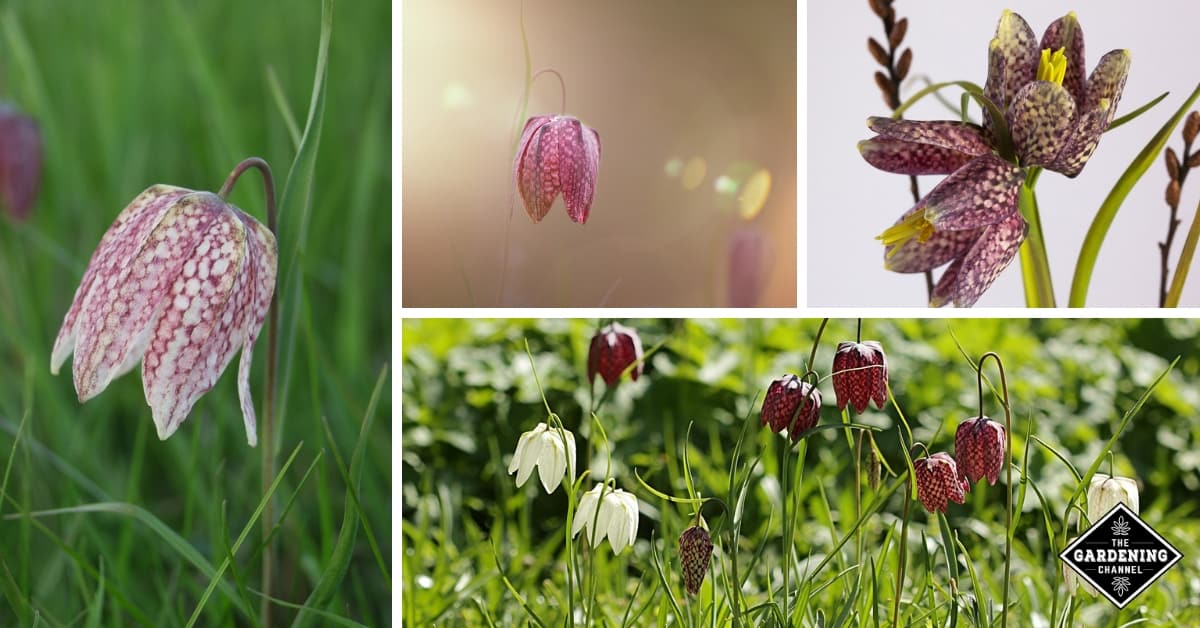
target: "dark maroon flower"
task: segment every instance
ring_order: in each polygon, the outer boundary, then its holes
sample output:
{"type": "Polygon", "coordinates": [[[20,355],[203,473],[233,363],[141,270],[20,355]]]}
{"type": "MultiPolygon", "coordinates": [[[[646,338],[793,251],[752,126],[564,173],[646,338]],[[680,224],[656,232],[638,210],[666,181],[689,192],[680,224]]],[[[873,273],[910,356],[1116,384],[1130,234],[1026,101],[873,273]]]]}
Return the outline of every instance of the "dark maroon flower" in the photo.
{"type": "Polygon", "coordinates": [[[624,371],[633,364],[637,364],[630,372],[631,379],[636,381],[643,370],[643,353],[641,341],[636,331],[617,323],[612,323],[598,332],[591,340],[588,357],[588,377],[590,382],[594,382],[595,376],[599,373],[609,387],[614,386],[624,371]]]}
{"type": "Polygon", "coordinates": [[[839,410],[844,410],[848,403],[859,413],[863,412],[873,400],[878,409],[883,409],[887,400],[887,389],[888,375],[886,357],[879,342],[875,341],[855,342],[840,342],[834,357],[832,380],[839,410]]]}
{"type": "Polygon", "coordinates": [[[544,115],[530,118],[525,125],[514,163],[514,178],[526,210],[535,224],[548,213],[557,195],[561,192],[568,214],[573,221],[582,224],[586,222],[593,200],[601,153],[599,134],[572,116],[544,115]]]}
{"type": "Polygon", "coordinates": [[[693,526],[686,529],[679,538],[680,559],[684,584],[686,591],[693,596],[698,594],[710,564],[713,547],[708,531],[700,526],[693,526]]]}
{"type": "Polygon", "coordinates": [[[938,453],[931,456],[914,460],[913,463],[918,491],[918,497],[924,508],[931,513],[936,512],[946,512],[949,501],[961,504],[965,503],[965,495],[970,485],[960,476],[955,460],[945,453],[938,453]]]}
{"type": "Polygon", "coordinates": [[[766,283],[768,268],[768,249],[767,238],[761,230],[753,228],[735,230],[730,236],[728,252],[728,274],[727,297],[729,307],[744,308],[757,306],[766,283]]]}
{"type": "Polygon", "coordinates": [[[789,430],[792,441],[798,441],[801,434],[815,426],[818,422],[821,405],[821,393],[811,385],[794,374],[786,374],[770,383],[761,411],[761,425],[769,425],[774,432],[779,433],[784,429],[789,427],[794,419],[795,423],[794,429],[789,430]]]}
{"type": "Polygon", "coordinates": [[[990,485],[994,485],[1004,464],[1006,449],[1006,435],[1004,426],[984,416],[966,420],[958,426],[955,438],[955,454],[960,472],[973,484],[986,476],[990,485]]]}
{"type": "Polygon", "coordinates": [[[17,111],[8,105],[0,103],[0,202],[14,218],[23,219],[27,217],[35,199],[40,179],[42,152],[40,133],[33,119],[17,111]]]}

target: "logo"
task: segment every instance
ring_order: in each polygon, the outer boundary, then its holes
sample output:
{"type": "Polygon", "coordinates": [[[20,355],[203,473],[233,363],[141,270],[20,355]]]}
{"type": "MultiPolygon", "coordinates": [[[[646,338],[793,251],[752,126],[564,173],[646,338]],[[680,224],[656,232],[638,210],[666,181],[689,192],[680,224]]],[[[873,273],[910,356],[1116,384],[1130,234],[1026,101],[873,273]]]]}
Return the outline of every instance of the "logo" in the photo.
{"type": "Polygon", "coordinates": [[[1182,554],[1123,504],[1119,503],[1060,553],[1060,557],[1082,578],[1099,591],[1118,608],[1123,608],[1182,558],[1182,554]]]}

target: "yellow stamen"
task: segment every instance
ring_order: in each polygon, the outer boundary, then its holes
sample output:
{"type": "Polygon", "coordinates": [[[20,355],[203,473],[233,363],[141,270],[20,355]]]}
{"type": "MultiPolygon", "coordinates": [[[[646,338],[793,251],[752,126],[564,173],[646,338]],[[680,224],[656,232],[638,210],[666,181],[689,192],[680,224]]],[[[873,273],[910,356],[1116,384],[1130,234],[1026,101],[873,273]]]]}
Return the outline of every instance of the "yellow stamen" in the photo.
{"type": "Polygon", "coordinates": [[[885,246],[895,246],[887,254],[888,258],[892,257],[902,246],[915,237],[917,241],[922,243],[928,240],[935,233],[935,227],[925,218],[923,210],[910,215],[886,230],[877,237],[885,246]]]}
{"type": "Polygon", "coordinates": [[[1065,55],[1065,48],[1060,48],[1052,52],[1049,48],[1041,50],[1041,57],[1036,76],[1037,80],[1052,82],[1056,84],[1061,85],[1065,77],[1067,65],[1067,59],[1065,55]]]}

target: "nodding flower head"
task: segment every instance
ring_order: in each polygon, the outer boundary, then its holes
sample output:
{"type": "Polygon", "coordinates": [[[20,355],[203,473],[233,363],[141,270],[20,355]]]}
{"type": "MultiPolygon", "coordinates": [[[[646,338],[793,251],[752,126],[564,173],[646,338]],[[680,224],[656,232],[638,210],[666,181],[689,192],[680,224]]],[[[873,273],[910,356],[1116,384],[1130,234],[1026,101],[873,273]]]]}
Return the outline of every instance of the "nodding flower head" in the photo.
{"type": "Polygon", "coordinates": [[[879,410],[886,404],[888,376],[886,357],[879,342],[875,341],[855,342],[840,342],[834,357],[832,379],[839,410],[843,409],[850,403],[859,414],[863,412],[872,401],[879,410]]]}
{"type": "Polygon", "coordinates": [[[609,387],[615,386],[623,372],[632,365],[636,364],[630,372],[630,379],[636,381],[643,370],[643,351],[641,342],[636,330],[613,322],[599,331],[591,340],[588,357],[588,378],[591,383],[598,373],[609,387]]]}
{"type": "Polygon", "coordinates": [[[792,442],[798,441],[801,435],[815,426],[819,420],[821,404],[821,393],[811,385],[794,374],[787,374],[771,382],[765,397],[761,410],[761,425],[769,425],[774,432],[781,433],[783,429],[788,428],[792,442]]]}
{"type": "Polygon", "coordinates": [[[955,460],[945,453],[937,453],[930,456],[913,460],[919,501],[928,512],[946,512],[949,500],[959,504],[965,503],[965,495],[970,485],[960,476],[955,460]]]}
{"type": "Polygon", "coordinates": [[[527,212],[534,223],[540,222],[550,210],[560,191],[572,222],[583,224],[587,220],[595,193],[595,183],[598,175],[601,151],[598,133],[570,115],[542,115],[530,118],[525,125],[514,162],[514,179],[527,212]]]}
{"type": "Polygon", "coordinates": [[[73,352],[73,383],[81,403],[101,393],[111,381],[141,363],[144,391],[160,440],[169,437],[187,417],[196,401],[213,386],[236,352],[241,351],[238,386],[247,439],[251,447],[257,443],[255,414],[249,384],[253,345],[265,320],[273,294],[277,268],[277,240],[267,228],[216,194],[159,184],[145,190],[127,206],[104,235],[90,260],[52,349],[51,370],[55,375],[73,352]]]}
{"type": "Polygon", "coordinates": [[[704,528],[698,525],[687,528],[678,539],[683,580],[687,593],[693,596],[698,595],[703,581],[710,565],[713,547],[709,532],[704,528]]]}
{"type": "Polygon", "coordinates": [[[35,199],[40,179],[42,156],[42,149],[40,133],[33,119],[0,102],[0,203],[14,218],[23,219],[27,217],[35,199]]]}
{"type": "Polygon", "coordinates": [[[1006,446],[1006,435],[1004,426],[984,416],[964,421],[957,427],[955,439],[955,455],[959,470],[972,484],[986,477],[990,485],[995,485],[1005,460],[1006,446]]]}

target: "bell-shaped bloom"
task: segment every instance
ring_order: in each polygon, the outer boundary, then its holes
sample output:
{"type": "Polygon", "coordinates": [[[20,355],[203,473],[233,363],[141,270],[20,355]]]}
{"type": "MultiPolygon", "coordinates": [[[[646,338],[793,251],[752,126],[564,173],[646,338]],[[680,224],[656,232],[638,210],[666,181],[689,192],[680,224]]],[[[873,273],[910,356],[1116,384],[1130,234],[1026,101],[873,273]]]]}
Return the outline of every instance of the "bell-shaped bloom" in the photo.
{"type": "Polygon", "coordinates": [[[930,456],[917,459],[913,461],[919,501],[928,512],[946,512],[950,501],[960,504],[965,503],[965,495],[969,490],[969,484],[961,477],[955,461],[948,454],[939,452],[930,456]]]}
{"type": "MultiPolygon", "coordinates": [[[[1087,581],[1080,577],[1074,569],[1066,561],[1062,561],[1062,566],[1065,586],[1067,590],[1068,594],[1075,594],[1079,589],[1094,597],[1098,595],[1098,591],[1090,585],[1087,581]]],[[[1079,537],[1071,537],[1067,543],[1068,546],[1073,543],[1079,537]]]]}
{"type": "Polygon", "coordinates": [[[1140,512],[1139,495],[1136,479],[1125,477],[1113,477],[1096,472],[1091,479],[1086,495],[1088,518],[1093,523],[1100,519],[1119,503],[1123,504],[1136,514],[1140,512]]]}
{"type": "Polygon", "coordinates": [[[595,547],[607,537],[615,554],[620,554],[626,546],[632,546],[637,537],[638,519],[638,502],[635,496],[620,489],[611,489],[602,484],[596,484],[594,488],[583,494],[576,510],[572,527],[572,536],[576,536],[582,530],[587,529],[586,537],[591,547],[595,547]]]}
{"type": "Polygon", "coordinates": [[[768,261],[769,245],[765,234],[757,228],[741,228],[730,234],[728,252],[727,302],[730,307],[745,308],[754,307],[758,304],[768,277],[768,261]]]}
{"type": "Polygon", "coordinates": [[[564,429],[562,433],[544,423],[539,423],[535,428],[522,434],[508,469],[509,474],[516,473],[516,483],[518,487],[523,486],[536,466],[542,484],[547,494],[552,493],[566,478],[570,481],[570,474],[575,469],[576,455],[575,437],[572,432],[564,429]]]}
{"type": "Polygon", "coordinates": [[[542,115],[530,118],[525,125],[514,162],[514,179],[526,210],[534,223],[540,222],[549,211],[560,191],[568,213],[572,221],[582,224],[586,222],[592,205],[599,168],[601,149],[598,133],[570,115],[542,115]]]}
{"type": "Polygon", "coordinates": [[[932,295],[931,305],[971,306],[1014,259],[1028,229],[1018,210],[1019,191],[1029,167],[1038,166],[1073,177],[1079,174],[1112,121],[1129,70],[1130,53],[1119,49],[1104,55],[1089,78],[1084,78],[1083,34],[1073,12],[1051,24],[1039,44],[1028,24],[1017,14],[1005,10],[989,47],[989,67],[984,93],[1004,117],[997,121],[986,107],[983,126],[953,121],[917,121],[870,118],[867,125],[878,135],[858,145],[867,163],[889,172],[912,175],[929,174],[949,175],[878,238],[885,244],[885,268],[902,273],[926,272],[949,262],[932,295]]]}
{"type": "Polygon", "coordinates": [[[761,410],[761,419],[760,424],[769,426],[772,431],[780,434],[786,427],[793,442],[798,441],[801,435],[815,426],[819,420],[821,401],[820,391],[794,374],[786,374],[771,383],[765,396],[761,410]]]}
{"type": "Polygon", "coordinates": [[[882,409],[886,403],[888,376],[886,357],[879,342],[875,341],[853,342],[845,341],[839,343],[834,357],[832,381],[839,410],[844,410],[847,404],[851,404],[858,413],[862,413],[873,400],[878,409],[882,409]]]}
{"type": "Polygon", "coordinates": [[[629,376],[635,382],[643,371],[643,351],[640,338],[635,330],[617,323],[613,323],[599,330],[591,340],[588,357],[588,382],[594,382],[596,375],[600,375],[609,387],[615,386],[623,372],[634,364],[629,376]]]}
{"type": "Polygon", "coordinates": [[[713,545],[708,530],[698,525],[687,528],[680,536],[678,542],[681,568],[685,588],[688,594],[693,596],[698,595],[703,581],[709,568],[713,549],[713,545]]]}
{"type": "Polygon", "coordinates": [[[34,120],[6,104],[0,103],[0,202],[13,217],[20,219],[27,217],[32,207],[39,185],[42,160],[42,146],[40,133],[34,120]]]}
{"type": "Polygon", "coordinates": [[[267,228],[214,193],[156,184],[143,192],[128,205],[103,236],[88,265],[55,342],[51,359],[51,372],[56,374],[68,356],[74,353],[72,369],[75,389],[81,403],[89,400],[141,361],[144,391],[160,440],[169,437],[188,416],[195,402],[213,386],[236,352],[242,351],[237,382],[248,444],[256,445],[256,422],[249,382],[253,348],[268,311],[274,290],[277,267],[276,238],[267,228]]]}
{"type": "Polygon", "coordinates": [[[1006,447],[1006,433],[1003,425],[984,416],[963,421],[957,428],[955,438],[955,455],[960,472],[973,484],[986,476],[989,485],[995,485],[1005,461],[1006,447]]]}

